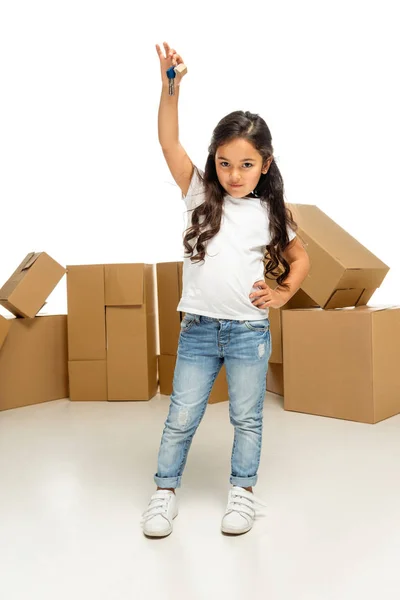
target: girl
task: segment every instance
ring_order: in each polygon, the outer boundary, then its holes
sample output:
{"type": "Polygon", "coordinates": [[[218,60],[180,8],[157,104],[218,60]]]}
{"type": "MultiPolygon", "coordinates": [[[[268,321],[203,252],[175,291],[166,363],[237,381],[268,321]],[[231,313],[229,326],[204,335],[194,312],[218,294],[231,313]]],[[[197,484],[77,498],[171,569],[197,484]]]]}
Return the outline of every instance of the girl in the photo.
{"type": "Polygon", "coordinates": [[[256,483],[261,450],[263,406],[266,389],[266,377],[271,348],[268,309],[282,307],[300,287],[309,270],[308,255],[295,234],[296,226],[285,204],[282,177],[274,159],[270,132],[264,120],[256,114],[238,111],[225,116],[214,129],[204,173],[195,167],[178,139],[178,98],[182,76],[176,75],[174,96],[168,94],[167,68],[184,63],[180,56],[164,42],[165,55],[156,45],[161,67],[162,89],[158,118],[159,141],[171,174],[181,190],[188,210],[188,223],[183,242],[185,250],[182,297],[177,309],[186,313],[182,321],[170,406],[159,449],[157,473],[154,477],[157,488],[142,519],[143,530],[146,536],[161,537],[171,533],[173,520],[178,512],[175,490],[180,484],[192,439],[205,411],[212,386],[221,368],[225,363],[229,392],[229,413],[234,432],[228,505],[220,527],[223,533],[240,534],[249,531],[253,524],[257,502],[252,489],[256,483]],[[264,281],[265,276],[276,280],[278,285],[272,290],[264,281]]]}

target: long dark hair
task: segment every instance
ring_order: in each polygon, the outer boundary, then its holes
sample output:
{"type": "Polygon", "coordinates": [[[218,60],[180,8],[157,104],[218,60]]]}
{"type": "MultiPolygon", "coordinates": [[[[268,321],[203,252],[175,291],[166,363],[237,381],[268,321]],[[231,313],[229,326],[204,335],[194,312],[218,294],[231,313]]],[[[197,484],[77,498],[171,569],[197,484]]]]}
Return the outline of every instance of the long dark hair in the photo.
{"type": "MultiPolygon", "coordinates": [[[[205,191],[205,201],[192,211],[192,226],[187,229],[183,240],[185,251],[185,256],[190,258],[192,262],[200,262],[205,260],[207,242],[219,232],[221,224],[223,201],[226,192],[219,182],[216,171],[215,158],[216,152],[219,146],[238,138],[247,139],[261,155],[264,163],[267,159],[273,156],[272,137],[266,122],[257,114],[240,111],[235,111],[224,117],[215,128],[209,148],[203,178],[198,171],[199,177],[203,180],[205,191]]],[[[264,262],[265,267],[264,276],[270,279],[276,279],[278,284],[286,287],[285,281],[290,271],[290,265],[284,258],[282,253],[289,243],[287,225],[296,231],[297,226],[290,211],[284,202],[284,186],[282,177],[274,158],[266,174],[262,174],[255,189],[248,197],[258,197],[267,208],[270,225],[270,242],[266,247],[264,262]]]]}

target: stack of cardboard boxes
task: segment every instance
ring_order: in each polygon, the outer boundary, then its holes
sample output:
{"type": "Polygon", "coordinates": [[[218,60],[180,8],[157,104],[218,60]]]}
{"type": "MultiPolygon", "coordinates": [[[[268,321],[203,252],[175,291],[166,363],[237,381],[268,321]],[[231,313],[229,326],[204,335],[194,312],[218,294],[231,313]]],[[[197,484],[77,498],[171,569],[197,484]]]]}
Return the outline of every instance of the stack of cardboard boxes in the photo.
{"type": "Polygon", "coordinates": [[[275,337],[282,346],[282,379],[280,383],[284,398],[284,408],[288,410],[372,423],[391,416],[400,412],[400,385],[395,375],[395,367],[400,357],[400,307],[380,308],[365,306],[381,283],[389,270],[387,266],[315,206],[303,205],[289,205],[299,228],[298,234],[305,243],[311,262],[310,274],[302,284],[303,305],[296,305],[296,296],[281,311],[272,311],[271,319],[276,321],[275,337]],[[319,305],[312,309],[312,303],[319,305]]]}
{"type": "Polygon", "coordinates": [[[155,280],[154,265],[138,264],[114,264],[108,265],[67,266],[68,330],[70,398],[75,401],[102,400],[116,401],[131,400],[148,400],[156,394],[158,385],[157,375],[155,291],[155,280]]]}
{"type": "MultiPolygon", "coordinates": [[[[182,262],[159,263],[155,272],[155,265],[137,264],[87,265],[68,266],[67,272],[68,318],[68,357],[67,355],[67,315],[36,317],[49,295],[66,270],[44,253],[28,255],[0,291],[0,303],[16,316],[10,319],[0,318],[0,410],[68,396],[68,370],[71,400],[100,400],[109,401],[150,400],[157,392],[159,382],[161,394],[171,395],[182,316],[176,309],[182,292],[182,262]],[[157,375],[156,322],[156,283],[158,290],[160,350],[157,375]]],[[[387,274],[388,267],[316,207],[308,205],[289,205],[310,258],[311,270],[301,288],[282,309],[270,309],[272,349],[267,380],[267,389],[284,396],[284,409],[372,423],[400,412],[400,385],[396,371],[400,358],[400,307],[374,308],[366,305],[387,274]]],[[[219,402],[229,399],[224,367],[216,379],[209,402],[219,402]]]]}
{"type": "Polygon", "coordinates": [[[30,253],[0,290],[0,304],[15,316],[8,318],[0,316],[0,410],[10,409],[67,397],[68,393],[67,352],[67,315],[36,316],[45,303],[48,296],[64,275],[65,269],[45,253],[30,253]]]}

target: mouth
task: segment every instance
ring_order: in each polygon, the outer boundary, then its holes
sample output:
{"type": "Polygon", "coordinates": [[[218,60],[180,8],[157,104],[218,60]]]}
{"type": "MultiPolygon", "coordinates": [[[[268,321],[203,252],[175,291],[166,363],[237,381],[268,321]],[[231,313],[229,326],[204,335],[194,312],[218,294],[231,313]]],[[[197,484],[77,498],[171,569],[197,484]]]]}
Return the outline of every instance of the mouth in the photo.
{"type": "Polygon", "coordinates": [[[242,184],[230,184],[230,187],[234,188],[238,188],[242,187],[242,184]]]}

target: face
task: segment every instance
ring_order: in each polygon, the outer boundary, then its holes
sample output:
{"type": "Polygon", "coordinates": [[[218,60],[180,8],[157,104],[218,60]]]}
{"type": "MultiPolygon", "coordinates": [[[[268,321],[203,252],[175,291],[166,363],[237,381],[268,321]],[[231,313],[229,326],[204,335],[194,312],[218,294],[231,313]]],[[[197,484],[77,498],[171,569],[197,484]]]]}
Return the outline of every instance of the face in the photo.
{"type": "Polygon", "coordinates": [[[263,164],[263,160],[261,155],[250,142],[242,138],[238,138],[218,147],[215,158],[216,170],[219,182],[229,195],[235,198],[243,198],[252,192],[256,187],[261,175],[267,172],[272,161],[272,156],[263,164]]]}

